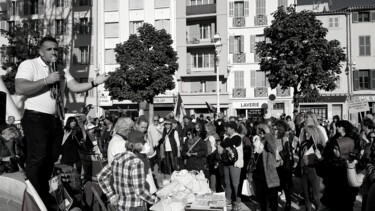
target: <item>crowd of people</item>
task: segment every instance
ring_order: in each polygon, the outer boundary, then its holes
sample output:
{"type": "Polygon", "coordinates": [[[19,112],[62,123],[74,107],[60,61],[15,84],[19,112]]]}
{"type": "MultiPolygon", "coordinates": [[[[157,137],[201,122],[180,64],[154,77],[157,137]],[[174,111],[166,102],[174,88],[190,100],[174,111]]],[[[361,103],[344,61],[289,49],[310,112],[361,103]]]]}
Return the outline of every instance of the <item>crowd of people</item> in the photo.
{"type": "MultiPolygon", "coordinates": [[[[305,210],[352,210],[358,193],[362,196],[362,210],[373,210],[375,206],[373,201],[375,189],[374,183],[375,177],[374,167],[375,147],[373,140],[375,136],[373,117],[369,114],[357,128],[350,123],[335,116],[331,124],[322,124],[320,118],[312,112],[296,113],[292,120],[291,116],[267,119],[259,118],[248,119],[220,114],[211,118],[184,116],[182,122],[176,121],[172,113],[166,117],[153,116],[151,123],[144,115],[136,118],[122,117],[114,119],[110,117],[93,118],[80,114],[67,118],[58,160],[55,164],[63,164],[75,168],[82,179],[81,190],[86,182],[96,180],[111,204],[121,210],[133,210],[132,207],[147,208],[147,203],[152,204],[158,202],[158,198],[150,193],[150,183],[159,188],[162,184],[155,179],[156,174],[170,175],[175,171],[185,169],[189,171],[202,171],[209,182],[210,189],[215,192],[225,191],[228,205],[234,210],[241,210],[242,186],[244,180],[248,180],[256,192],[252,199],[258,203],[261,210],[278,210],[279,198],[281,192],[285,197],[284,211],[291,210],[292,191],[294,178],[300,179],[305,210]],[[94,172],[93,161],[101,162],[100,168],[94,172]]],[[[21,132],[22,127],[15,125],[13,117],[9,117],[6,129],[2,129],[1,142],[1,157],[3,165],[2,170],[10,173],[19,169],[10,165],[16,159],[21,167],[19,160],[27,160],[27,148],[21,132]]],[[[84,209],[85,204],[77,200],[75,205],[84,209]]],[[[76,199],[82,200],[82,196],[76,199]]]]}

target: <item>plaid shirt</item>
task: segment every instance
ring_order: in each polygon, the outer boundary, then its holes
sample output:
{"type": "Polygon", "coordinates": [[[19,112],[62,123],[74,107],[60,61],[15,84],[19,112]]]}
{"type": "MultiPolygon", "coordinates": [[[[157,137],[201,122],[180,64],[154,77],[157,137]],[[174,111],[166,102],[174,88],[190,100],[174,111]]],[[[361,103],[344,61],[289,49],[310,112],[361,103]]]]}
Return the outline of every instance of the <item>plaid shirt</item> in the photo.
{"type": "Polygon", "coordinates": [[[117,205],[117,209],[121,211],[126,211],[133,207],[143,206],[147,204],[145,202],[153,204],[157,201],[157,197],[151,194],[145,187],[146,179],[146,175],[144,169],[144,164],[133,152],[126,151],[126,152],[115,155],[114,160],[110,163],[105,166],[98,175],[98,179],[99,185],[108,198],[109,199],[117,194],[119,196],[119,200],[117,205]],[[113,185],[112,187],[110,181],[113,174],[113,185]]]}

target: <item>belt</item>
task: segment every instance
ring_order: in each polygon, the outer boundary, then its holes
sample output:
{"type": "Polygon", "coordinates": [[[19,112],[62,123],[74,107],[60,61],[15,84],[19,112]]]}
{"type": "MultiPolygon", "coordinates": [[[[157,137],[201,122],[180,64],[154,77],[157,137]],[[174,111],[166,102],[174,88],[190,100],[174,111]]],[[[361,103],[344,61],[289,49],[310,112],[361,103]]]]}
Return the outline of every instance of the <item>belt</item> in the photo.
{"type": "Polygon", "coordinates": [[[25,112],[23,113],[27,114],[31,114],[38,115],[51,118],[52,116],[52,118],[56,118],[56,115],[54,114],[50,114],[36,111],[32,110],[25,109],[25,112]]]}

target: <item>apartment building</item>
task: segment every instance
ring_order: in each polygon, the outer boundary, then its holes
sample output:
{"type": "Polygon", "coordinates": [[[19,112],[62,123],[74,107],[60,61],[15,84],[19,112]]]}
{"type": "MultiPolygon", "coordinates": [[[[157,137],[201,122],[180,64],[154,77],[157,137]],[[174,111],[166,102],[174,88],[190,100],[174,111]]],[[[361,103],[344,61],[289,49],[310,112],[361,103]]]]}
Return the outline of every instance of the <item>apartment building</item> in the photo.
{"type": "MultiPolygon", "coordinates": [[[[124,1],[116,0],[107,1],[103,0],[98,0],[99,8],[98,16],[99,20],[97,32],[99,40],[97,50],[98,62],[98,66],[100,70],[107,73],[115,70],[119,66],[116,61],[116,54],[114,50],[117,43],[122,43],[128,39],[129,35],[137,33],[137,28],[146,22],[154,25],[156,29],[164,29],[171,34],[172,39],[176,41],[176,14],[175,7],[176,1],[172,0],[128,0],[124,1]]],[[[129,113],[136,115],[140,107],[144,108],[147,116],[148,107],[144,104],[139,105],[129,100],[119,101],[115,100],[111,100],[107,90],[101,89],[99,92],[99,106],[109,112],[118,112],[120,109],[129,113]]],[[[155,113],[164,116],[173,110],[174,97],[178,93],[174,90],[169,90],[163,95],[155,97],[154,102],[154,107],[155,113]]],[[[176,48],[175,42],[172,47],[176,48]]]]}
{"type": "MultiPolygon", "coordinates": [[[[93,80],[98,71],[97,66],[97,60],[93,53],[97,44],[97,38],[93,30],[96,26],[97,18],[96,20],[97,6],[96,1],[84,0],[77,0],[73,1],[63,0],[7,0],[2,2],[1,13],[6,13],[1,20],[1,28],[11,30],[14,25],[25,19],[30,19],[35,23],[35,27],[42,26],[38,28],[45,35],[51,35],[57,38],[60,45],[69,45],[70,52],[64,59],[67,67],[74,78],[80,82],[87,82],[93,80]]],[[[66,108],[68,113],[73,113],[81,111],[82,107],[88,104],[96,105],[96,89],[81,93],[66,92],[66,108]]],[[[91,115],[96,115],[99,111],[99,107],[94,107],[91,115]]],[[[1,44],[7,44],[7,40],[1,38],[1,44]]]]}
{"type": "Polygon", "coordinates": [[[208,114],[208,110],[205,102],[206,102],[216,107],[218,102],[220,103],[220,111],[226,113],[229,106],[229,95],[226,84],[228,76],[228,53],[227,14],[227,5],[226,1],[209,0],[189,0],[185,1],[180,1],[176,8],[176,24],[179,30],[176,31],[176,38],[179,68],[176,76],[178,83],[178,89],[182,97],[187,113],[191,115],[208,114]],[[222,45],[217,57],[215,50],[215,44],[214,37],[216,33],[220,36],[222,45]],[[219,101],[217,101],[217,86],[219,83],[219,101]],[[218,57],[219,59],[218,63],[214,63],[218,57]]]}
{"type": "Polygon", "coordinates": [[[227,2],[228,12],[227,20],[228,24],[229,49],[228,54],[229,68],[228,81],[229,103],[230,101],[229,115],[239,115],[251,118],[257,116],[279,116],[283,113],[291,114],[293,110],[291,90],[289,89],[284,91],[279,88],[271,90],[270,86],[264,72],[259,71],[259,58],[256,54],[255,49],[256,42],[265,40],[264,31],[265,27],[269,26],[273,18],[271,14],[280,6],[287,7],[295,2],[291,0],[280,0],[276,1],[270,0],[265,0],[247,1],[249,0],[235,1],[231,0],[227,2]]]}

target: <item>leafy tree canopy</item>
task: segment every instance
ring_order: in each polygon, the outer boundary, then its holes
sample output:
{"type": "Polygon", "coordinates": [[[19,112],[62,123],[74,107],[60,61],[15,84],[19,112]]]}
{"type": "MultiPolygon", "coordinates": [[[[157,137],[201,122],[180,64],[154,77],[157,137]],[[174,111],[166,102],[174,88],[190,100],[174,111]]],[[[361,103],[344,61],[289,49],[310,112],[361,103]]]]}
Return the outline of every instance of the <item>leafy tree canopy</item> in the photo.
{"type": "Polygon", "coordinates": [[[313,99],[319,96],[319,90],[331,91],[335,89],[337,85],[335,83],[338,79],[341,72],[341,62],[345,61],[345,55],[338,40],[327,41],[325,38],[328,30],[322,26],[321,22],[317,20],[313,12],[308,11],[296,12],[294,6],[286,8],[280,7],[273,15],[274,19],[271,25],[264,30],[264,34],[267,39],[256,44],[256,53],[261,57],[260,70],[266,72],[271,88],[275,88],[279,86],[284,90],[290,87],[294,87],[293,101],[296,108],[303,99],[313,99]]]}
{"type": "MultiPolygon", "coordinates": [[[[14,82],[17,71],[19,64],[25,60],[35,58],[39,56],[39,41],[43,38],[42,29],[43,31],[42,23],[38,24],[30,19],[25,19],[8,30],[1,29],[1,34],[5,36],[8,41],[8,45],[3,45],[0,47],[0,51],[4,58],[1,68],[7,71],[7,75],[1,76],[10,94],[15,94],[15,87],[14,82]]],[[[59,49],[59,54],[57,63],[64,65],[63,58],[63,54],[68,54],[69,50],[68,46],[60,46],[59,49]]]]}
{"type": "Polygon", "coordinates": [[[145,23],[143,26],[138,28],[139,35],[134,34],[130,35],[128,40],[121,44],[117,44],[115,51],[117,53],[116,60],[120,65],[114,72],[110,72],[110,78],[106,81],[105,86],[108,89],[112,99],[125,100],[130,100],[134,102],[141,102],[145,100],[150,103],[153,103],[153,98],[158,95],[163,93],[167,90],[174,89],[175,85],[173,78],[175,72],[178,68],[176,53],[171,46],[173,42],[170,35],[164,30],[156,30],[151,24],[145,23]]]}

